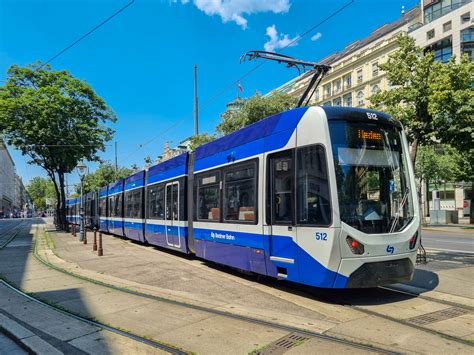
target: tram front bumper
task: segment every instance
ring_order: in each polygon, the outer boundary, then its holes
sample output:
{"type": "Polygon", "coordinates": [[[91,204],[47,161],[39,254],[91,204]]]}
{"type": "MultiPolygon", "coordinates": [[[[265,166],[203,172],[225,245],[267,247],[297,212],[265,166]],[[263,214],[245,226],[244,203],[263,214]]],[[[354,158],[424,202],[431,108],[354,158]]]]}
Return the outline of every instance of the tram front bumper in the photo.
{"type": "MultiPolygon", "coordinates": [[[[405,254],[400,254],[395,257],[359,258],[341,259],[340,272],[347,275],[343,270],[355,270],[349,274],[345,288],[366,288],[392,284],[411,280],[414,272],[414,258],[417,254],[407,253],[405,254]]],[[[336,281],[336,285],[341,283],[336,281]]]]}

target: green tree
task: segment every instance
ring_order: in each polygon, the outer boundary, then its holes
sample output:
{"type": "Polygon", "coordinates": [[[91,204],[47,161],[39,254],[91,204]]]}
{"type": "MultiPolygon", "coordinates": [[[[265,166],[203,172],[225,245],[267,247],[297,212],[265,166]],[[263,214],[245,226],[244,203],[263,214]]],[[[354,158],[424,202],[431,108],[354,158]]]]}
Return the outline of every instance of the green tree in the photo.
{"type": "Polygon", "coordinates": [[[418,178],[433,183],[437,186],[444,181],[452,182],[453,181],[457,181],[465,175],[465,167],[463,163],[464,159],[463,155],[459,153],[456,149],[448,145],[439,145],[435,146],[429,145],[427,146],[420,146],[416,163],[415,173],[418,178]]]}
{"type": "Polygon", "coordinates": [[[373,106],[389,113],[403,123],[408,134],[411,146],[411,159],[414,164],[416,160],[418,145],[432,145],[435,138],[442,142],[469,149],[473,149],[473,141],[474,94],[471,86],[474,64],[465,57],[458,64],[453,57],[448,63],[443,64],[433,60],[433,54],[425,51],[416,45],[414,39],[405,35],[399,35],[398,40],[399,50],[390,55],[388,61],[379,67],[387,73],[387,78],[392,88],[372,95],[370,99],[373,106]],[[455,131],[460,131],[464,140],[461,145],[456,140],[455,131]]]}
{"type": "Polygon", "coordinates": [[[36,209],[44,210],[47,206],[46,203],[46,199],[51,199],[56,200],[56,196],[53,182],[49,179],[41,177],[34,177],[29,183],[26,188],[29,194],[32,199],[36,209]]]}
{"type": "Polygon", "coordinates": [[[218,132],[225,135],[272,115],[294,108],[298,99],[285,93],[276,93],[270,96],[265,96],[257,95],[246,100],[242,108],[238,110],[228,110],[222,114],[222,120],[216,128],[218,132]]]}
{"type": "Polygon", "coordinates": [[[217,137],[216,135],[212,134],[204,133],[200,133],[202,134],[195,135],[190,138],[190,146],[189,146],[191,150],[195,150],[198,147],[205,144],[210,142],[216,139],[217,137]]]}
{"type": "Polygon", "coordinates": [[[98,151],[104,151],[106,142],[110,140],[114,131],[105,124],[116,120],[114,113],[86,82],[75,78],[68,70],[54,71],[50,66],[37,63],[23,67],[12,65],[8,70],[6,84],[0,88],[0,132],[9,144],[13,145],[30,158],[29,163],[42,166],[53,182],[57,199],[57,222],[62,227],[66,227],[65,212],[65,174],[72,172],[80,160],[99,161],[98,151]]]}
{"type": "MultiPolygon", "coordinates": [[[[123,167],[116,170],[114,165],[109,162],[106,162],[101,164],[95,172],[90,174],[85,175],[83,182],[83,192],[85,193],[93,191],[98,191],[102,187],[107,185],[121,178],[124,178],[132,174],[133,170],[123,167]]],[[[80,183],[76,187],[75,191],[77,195],[80,195],[80,183]]]]}

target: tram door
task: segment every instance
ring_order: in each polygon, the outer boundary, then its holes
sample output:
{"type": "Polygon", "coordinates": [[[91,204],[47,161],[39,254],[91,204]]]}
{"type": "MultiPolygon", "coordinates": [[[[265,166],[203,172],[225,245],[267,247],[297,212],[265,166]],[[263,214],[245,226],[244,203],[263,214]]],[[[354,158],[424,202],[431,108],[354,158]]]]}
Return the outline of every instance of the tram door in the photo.
{"type": "Polygon", "coordinates": [[[270,228],[270,258],[277,267],[277,275],[282,278],[287,278],[290,272],[294,278],[296,254],[294,246],[296,239],[297,228],[294,224],[295,205],[294,190],[294,176],[295,172],[294,155],[294,150],[287,150],[269,155],[268,164],[269,169],[268,176],[269,200],[267,204],[269,216],[270,228]]]}
{"type": "Polygon", "coordinates": [[[174,182],[166,184],[165,205],[165,225],[166,241],[168,245],[179,248],[180,246],[180,229],[178,221],[180,220],[179,211],[179,182],[174,182]]]}

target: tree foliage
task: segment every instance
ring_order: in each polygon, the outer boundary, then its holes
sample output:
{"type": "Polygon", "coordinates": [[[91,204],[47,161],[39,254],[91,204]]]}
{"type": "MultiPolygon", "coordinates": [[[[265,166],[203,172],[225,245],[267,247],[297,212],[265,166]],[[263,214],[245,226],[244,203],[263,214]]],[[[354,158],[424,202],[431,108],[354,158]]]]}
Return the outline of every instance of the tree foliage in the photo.
{"type": "Polygon", "coordinates": [[[457,64],[454,57],[447,63],[441,63],[433,60],[433,54],[425,51],[416,45],[414,39],[405,35],[399,35],[398,40],[399,50],[390,55],[388,61],[379,67],[386,72],[388,81],[393,88],[371,95],[370,100],[373,106],[389,113],[403,123],[407,132],[411,145],[411,158],[415,163],[418,145],[430,145],[436,140],[465,149],[473,149],[473,141],[474,93],[470,86],[474,72],[474,64],[465,57],[457,64]],[[455,131],[462,133],[462,140],[456,137],[455,131]]]}
{"type": "Polygon", "coordinates": [[[297,98],[285,93],[276,93],[270,96],[266,96],[256,95],[246,100],[242,108],[238,110],[228,110],[222,114],[222,120],[216,128],[219,133],[225,135],[272,115],[294,108],[297,102],[297,98]]]}
{"type": "MultiPolygon", "coordinates": [[[[131,169],[122,167],[116,170],[114,165],[109,162],[101,164],[95,172],[90,174],[85,175],[83,182],[83,192],[85,193],[93,191],[98,191],[102,187],[107,185],[121,178],[125,178],[133,173],[131,169]]],[[[78,184],[75,189],[77,194],[80,195],[80,184],[78,184]]]]}
{"type": "Polygon", "coordinates": [[[194,150],[198,147],[205,144],[210,142],[216,139],[217,137],[216,135],[212,134],[204,133],[200,133],[202,134],[195,135],[190,138],[190,144],[189,149],[194,150]]]}
{"type": "Polygon", "coordinates": [[[46,200],[49,199],[56,201],[56,196],[53,183],[51,179],[40,177],[34,177],[29,183],[26,188],[34,204],[36,209],[43,210],[47,207],[46,200]]]}
{"type": "Polygon", "coordinates": [[[7,82],[0,90],[0,132],[9,144],[13,145],[25,155],[30,157],[29,163],[38,165],[44,168],[54,184],[57,197],[57,213],[60,225],[65,226],[65,209],[64,174],[71,172],[77,165],[80,160],[99,161],[97,151],[104,151],[106,142],[112,138],[113,130],[105,125],[116,120],[114,113],[86,82],[76,78],[68,70],[54,71],[50,66],[37,63],[23,67],[12,65],[7,72],[7,82]]]}
{"type": "Polygon", "coordinates": [[[416,175],[419,179],[428,180],[437,186],[444,181],[459,181],[465,174],[465,167],[463,163],[464,159],[463,155],[459,153],[456,149],[448,145],[441,145],[435,146],[429,145],[427,146],[420,146],[416,163],[416,175]]]}

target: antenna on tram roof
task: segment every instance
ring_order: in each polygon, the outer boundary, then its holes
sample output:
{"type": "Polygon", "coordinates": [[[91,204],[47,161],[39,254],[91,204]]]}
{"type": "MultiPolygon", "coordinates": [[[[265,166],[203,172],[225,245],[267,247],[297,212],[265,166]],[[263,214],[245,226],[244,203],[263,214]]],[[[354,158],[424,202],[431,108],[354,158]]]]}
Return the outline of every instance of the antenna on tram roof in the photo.
{"type": "Polygon", "coordinates": [[[304,74],[311,67],[309,73],[313,73],[311,79],[306,89],[298,101],[297,107],[305,106],[308,105],[310,100],[321,81],[324,75],[328,72],[331,67],[327,65],[301,60],[288,56],[272,52],[256,50],[252,50],[243,54],[240,59],[240,64],[247,59],[250,61],[257,58],[261,58],[276,61],[279,63],[286,63],[288,68],[295,67],[300,75],[302,70],[304,74]],[[311,95],[307,95],[311,92],[311,95]]]}

